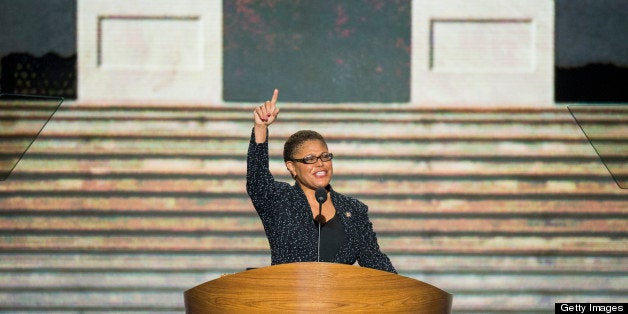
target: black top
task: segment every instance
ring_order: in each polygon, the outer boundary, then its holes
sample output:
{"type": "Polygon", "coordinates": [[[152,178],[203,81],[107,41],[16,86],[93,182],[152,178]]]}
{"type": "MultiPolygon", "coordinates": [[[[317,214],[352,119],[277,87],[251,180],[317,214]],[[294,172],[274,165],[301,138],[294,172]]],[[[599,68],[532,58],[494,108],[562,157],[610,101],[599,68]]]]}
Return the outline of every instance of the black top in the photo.
{"type": "Polygon", "coordinates": [[[341,246],[346,240],[347,237],[344,226],[336,215],[330,220],[321,226],[321,240],[320,257],[320,261],[327,262],[331,262],[333,261],[341,246]]]}

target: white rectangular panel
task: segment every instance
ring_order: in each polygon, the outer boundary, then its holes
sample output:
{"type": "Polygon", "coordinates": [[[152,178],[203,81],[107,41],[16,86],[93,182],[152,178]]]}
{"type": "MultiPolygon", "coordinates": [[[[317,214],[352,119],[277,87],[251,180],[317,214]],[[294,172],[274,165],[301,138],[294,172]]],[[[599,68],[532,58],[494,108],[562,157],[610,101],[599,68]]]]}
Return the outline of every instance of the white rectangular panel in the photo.
{"type": "Polygon", "coordinates": [[[171,105],[179,103],[184,104],[214,105],[222,103],[222,1],[188,0],[78,0],[78,73],[77,77],[78,101],[96,104],[123,103],[158,104],[171,105]]]}
{"type": "Polygon", "coordinates": [[[430,59],[432,71],[461,73],[468,72],[481,72],[485,73],[498,72],[531,72],[534,67],[534,33],[530,20],[471,20],[433,20],[431,24],[430,59]]]}
{"type": "Polygon", "coordinates": [[[554,0],[414,0],[412,4],[412,35],[411,102],[417,106],[464,107],[507,107],[520,106],[545,107],[554,105],[554,0]]]}
{"type": "Polygon", "coordinates": [[[176,68],[182,70],[197,70],[203,68],[201,25],[199,17],[179,17],[175,16],[167,17],[135,16],[119,16],[115,17],[102,17],[99,22],[98,64],[102,67],[121,68],[142,70],[160,70],[176,68]]]}

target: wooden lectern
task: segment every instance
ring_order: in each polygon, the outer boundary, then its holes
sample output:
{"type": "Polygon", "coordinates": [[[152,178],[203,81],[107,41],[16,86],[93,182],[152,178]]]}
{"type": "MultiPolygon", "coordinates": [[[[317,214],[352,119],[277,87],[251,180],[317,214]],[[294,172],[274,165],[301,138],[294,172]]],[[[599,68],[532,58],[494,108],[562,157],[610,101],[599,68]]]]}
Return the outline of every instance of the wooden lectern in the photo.
{"type": "Polygon", "coordinates": [[[349,265],[330,263],[307,262],[277,265],[245,271],[212,280],[184,292],[186,313],[212,313],[307,312],[360,312],[383,313],[387,312],[424,313],[450,313],[453,295],[431,285],[406,277],[383,271],[349,265]]]}

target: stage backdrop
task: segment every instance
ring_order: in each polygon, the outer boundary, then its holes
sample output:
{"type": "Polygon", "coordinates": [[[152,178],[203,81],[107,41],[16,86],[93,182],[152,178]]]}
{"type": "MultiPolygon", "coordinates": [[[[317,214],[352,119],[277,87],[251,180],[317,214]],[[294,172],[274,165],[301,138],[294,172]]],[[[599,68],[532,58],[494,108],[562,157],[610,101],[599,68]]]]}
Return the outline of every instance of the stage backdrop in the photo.
{"type": "MultiPolygon", "coordinates": [[[[12,161],[32,138],[36,139],[8,177],[0,183],[0,310],[8,312],[33,312],[104,313],[108,312],[175,313],[183,312],[183,291],[224,274],[270,265],[270,256],[263,228],[245,192],[246,152],[252,125],[252,108],[270,96],[274,87],[280,88],[280,115],[270,132],[271,169],[278,180],[291,181],[280,156],[284,140],[294,131],[314,128],[326,137],[335,156],[333,189],[366,202],[381,247],[402,275],[424,281],[454,294],[455,313],[550,312],[556,302],[625,302],[628,288],[626,163],[628,151],[627,110],[618,104],[603,106],[561,103],[536,107],[482,103],[460,106],[412,103],[409,92],[411,43],[410,1],[321,2],[320,8],[307,1],[239,1],[223,3],[223,56],[221,89],[209,91],[221,98],[216,103],[154,103],[103,101],[65,101],[58,110],[24,101],[3,101],[0,119],[2,134],[2,158],[12,161]],[[326,61],[319,64],[298,63],[304,55],[326,61]],[[282,62],[290,63],[297,80],[283,72],[282,62]],[[236,50],[250,40],[255,49],[236,50]],[[52,118],[38,135],[39,129],[52,113],[52,118]],[[259,35],[246,40],[247,32],[259,35]]],[[[132,22],[134,17],[104,16],[104,28],[132,22]]],[[[174,21],[183,25],[196,20],[189,16],[174,21]]]]}

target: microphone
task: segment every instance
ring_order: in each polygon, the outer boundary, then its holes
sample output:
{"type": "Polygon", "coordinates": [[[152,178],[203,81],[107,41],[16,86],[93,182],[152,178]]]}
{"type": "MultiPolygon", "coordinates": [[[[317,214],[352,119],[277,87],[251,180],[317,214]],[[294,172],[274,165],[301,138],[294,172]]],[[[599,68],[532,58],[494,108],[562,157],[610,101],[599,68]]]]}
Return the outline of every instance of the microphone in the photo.
{"type": "Polygon", "coordinates": [[[319,187],[315,192],[315,197],[317,201],[319,204],[319,213],[315,220],[317,222],[318,226],[318,245],[317,258],[317,262],[320,262],[320,258],[321,236],[321,227],[325,220],[323,216],[322,215],[322,205],[327,199],[327,190],[323,187],[319,187]]]}
{"type": "Polygon", "coordinates": [[[327,191],[324,187],[320,187],[315,191],[315,195],[316,199],[320,204],[324,203],[327,199],[327,191]]]}

